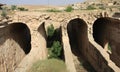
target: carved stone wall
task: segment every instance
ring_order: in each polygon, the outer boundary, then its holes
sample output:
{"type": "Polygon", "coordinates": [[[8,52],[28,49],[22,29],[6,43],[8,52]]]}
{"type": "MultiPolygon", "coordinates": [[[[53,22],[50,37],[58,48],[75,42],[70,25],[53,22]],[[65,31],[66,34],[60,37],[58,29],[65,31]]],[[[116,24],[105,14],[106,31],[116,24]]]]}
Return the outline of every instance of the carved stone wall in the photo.
{"type": "MultiPolygon", "coordinates": [[[[67,28],[70,41],[71,48],[72,52],[74,47],[75,48],[78,50],[79,50],[79,51],[84,58],[85,56],[85,58],[94,68],[97,72],[114,72],[114,70],[110,67],[112,66],[109,66],[107,61],[104,57],[106,56],[102,56],[104,55],[100,53],[102,52],[98,50],[94,44],[89,41],[89,40],[87,39],[91,37],[88,37],[87,30],[87,25],[84,20],[77,18],[72,20],[68,23],[68,24],[67,28]]],[[[100,31],[103,31],[103,29],[99,30],[101,28],[96,28],[100,31]]],[[[105,36],[105,34],[104,36],[101,32],[100,35],[103,35],[103,39],[105,36]]],[[[103,43],[100,41],[101,44],[105,44],[103,43]]],[[[105,52],[106,54],[108,53],[106,52],[105,52]]],[[[99,34],[98,31],[97,33],[99,34]]]]}
{"type": "Polygon", "coordinates": [[[24,57],[24,56],[30,52],[31,48],[31,42],[30,44],[31,40],[31,37],[29,29],[26,24],[20,23],[12,23],[12,24],[5,26],[7,27],[0,28],[0,72],[13,72],[14,70],[20,62],[24,57]]]}

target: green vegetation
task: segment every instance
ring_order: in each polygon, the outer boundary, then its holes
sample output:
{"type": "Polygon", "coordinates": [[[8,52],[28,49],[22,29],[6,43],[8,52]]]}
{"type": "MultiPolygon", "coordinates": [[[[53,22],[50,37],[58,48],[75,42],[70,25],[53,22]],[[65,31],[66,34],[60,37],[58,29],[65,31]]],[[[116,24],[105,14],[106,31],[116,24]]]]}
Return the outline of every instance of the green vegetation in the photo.
{"type": "Polygon", "coordinates": [[[52,25],[48,26],[47,31],[47,42],[50,42],[51,44],[48,49],[48,53],[49,55],[47,60],[42,60],[38,61],[35,63],[33,65],[28,71],[29,72],[67,72],[66,66],[64,62],[62,60],[61,61],[59,57],[61,56],[62,47],[60,43],[60,41],[58,41],[55,39],[57,34],[55,33],[58,31],[55,30],[53,25],[51,24],[52,25]]]}
{"type": "Polygon", "coordinates": [[[7,18],[7,7],[3,7],[5,8],[2,8],[2,11],[1,16],[5,18],[6,16],[7,18]]]}
{"type": "Polygon", "coordinates": [[[8,19],[10,15],[14,15],[15,12],[12,10],[11,9],[11,8],[5,6],[1,8],[3,9],[0,11],[0,15],[4,18],[8,19]]]}
{"type": "Polygon", "coordinates": [[[29,10],[23,7],[18,7],[18,10],[21,11],[27,11],[29,10]]]}
{"type": "Polygon", "coordinates": [[[95,5],[89,5],[87,8],[87,10],[92,10],[97,9],[93,6],[95,5]]]}
{"type": "Polygon", "coordinates": [[[60,59],[61,54],[62,50],[62,46],[59,40],[61,38],[58,38],[59,36],[58,37],[59,31],[55,30],[53,25],[51,24],[52,25],[48,26],[47,31],[47,37],[48,35],[47,40],[48,54],[49,54],[48,58],[55,58],[60,59]]]}
{"type": "Polygon", "coordinates": [[[49,59],[47,60],[42,60],[38,61],[35,63],[33,65],[29,70],[28,72],[67,72],[65,64],[63,61],[56,59],[49,59]]]}
{"type": "Polygon", "coordinates": [[[72,6],[68,6],[65,10],[67,12],[72,12],[74,9],[73,10],[72,6]]]}
{"type": "Polygon", "coordinates": [[[48,26],[47,31],[47,36],[48,36],[52,37],[54,34],[55,30],[53,25],[51,24],[52,25],[48,26]]]}
{"type": "Polygon", "coordinates": [[[17,6],[15,5],[11,5],[11,10],[16,10],[17,8],[17,6]]]}
{"type": "Polygon", "coordinates": [[[1,16],[4,17],[8,16],[7,15],[6,11],[4,10],[2,10],[1,16]]]}
{"type": "Polygon", "coordinates": [[[49,12],[62,12],[60,10],[54,9],[50,9],[45,11],[49,12]]]}
{"type": "Polygon", "coordinates": [[[112,51],[112,49],[109,43],[108,45],[108,49],[111,53],[112,51]]]}
{"type": "Polygon", "coordinates": [[[53,25],[51,24],[52,25],[48,26],[47,31],[47,42],[50,42],[51,44],[48,48],[48,53],[49,55],[47,60],[40,60],[33,64],[32,67],[26,72],[67,72],[66,66],[64,62],[64,61],[61,60],[60,55],[61,57],[62,46],[59,40],[58,41],[59,37],[58,39],[59,30],[58,32],[57,29],[55,30],[53,25]]]}
{"type": "Polygon", "coordinates": [[[52,46],[53,47],[49,48],[48,52],[49,56],[48,58],[59,58],[60,54],[61,56],[62,47],[59,41],[54,41],[52,46]]]}
{"type": "Polygon", "coordinates": [[[103,7],[99,7],[99,9],[104,10],[106,10],[106,8],[102,6],[103,7]]]}

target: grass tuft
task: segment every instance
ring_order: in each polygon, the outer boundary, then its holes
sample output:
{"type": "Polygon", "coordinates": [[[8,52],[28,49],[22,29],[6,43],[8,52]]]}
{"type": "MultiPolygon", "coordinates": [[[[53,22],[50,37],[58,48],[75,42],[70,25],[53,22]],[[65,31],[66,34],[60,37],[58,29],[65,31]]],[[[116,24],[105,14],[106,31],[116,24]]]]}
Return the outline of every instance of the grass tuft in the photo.
{"type": "Polygon", "coordinates": [[[54,59],[49,59],[45,60],[40,60],[33,64],[33,65],[29,70],[28,72],[67,72],[65,64],[62,60],[54,59]]]}

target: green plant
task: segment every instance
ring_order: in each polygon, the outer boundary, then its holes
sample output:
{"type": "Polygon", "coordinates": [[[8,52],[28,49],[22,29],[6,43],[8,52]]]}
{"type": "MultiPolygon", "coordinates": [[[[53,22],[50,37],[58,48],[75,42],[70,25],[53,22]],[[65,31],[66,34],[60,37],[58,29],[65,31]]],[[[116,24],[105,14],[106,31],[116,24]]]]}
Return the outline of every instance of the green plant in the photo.
{"type": "Polygon", "coordinates": [[[48,26],[47,31],[47,35],[51,37],[54,35],[55,30],[53,25],[51,24],[52,25],[48,26]]]}
{"type": "Polygon", "coordinates": [[[112,51],[112,49],[109,43],[108,45],[108,49],[111,53],[112,51]]]}
{"type": "Polygon", "coordinates": [[[60,54],[61,56],[62,47],[59,41],[54,41],[52,46],[49,50],[49,57],[47,58],[59,58],[60,54]]]}
{"type": "Polygon", "coordinates": [[[17,6],[15,5],[11,5],[11,10],[16,10],[17,8],[17,6]]]}
{"type": "Polygon", "coordinates": [[[8,16],[7,15],[6,11],[4,10],[2,10],[1,16],[4,17],[8,16]]]}
{"type": "Polygon", "coordinates": [[[47,10],[47,12],[62,12],[59,10],[54,9],[51,9],[47,10]]]}
{"type": "Polygon", "coordinates": [[[95,5],[89,5],[87,8],[87,10],[92,10],[97,9],[93,6],[95,5]]]}
{"type": "Polygon", "coordinates": [[[3,17],[7,17],[7,7],[3,7],[2,10],[1,16],[3,17]]]}
{"type": "Polygon", "coordinates": [[[54,59],[49,59],[45,60],[40,60],[34,63],[32,66],[27,72],[67,72],[66,66],[64,62],[62,60],[54,59]]]}
{"type": "Polygon", "coordinates": [[[72,6],[69,6],[65,9],[66,12],[70,12],[75,9],[72,8],[72,6]]]}
{"type": "Polygon", "coordinates": [[[103,7],[99,7],[99,9],[104,10],[106,10],[106,8],[102,6],[103,7]]]}
{"type": "Polygon", "coordinates": [[[23,11],[28,11],[28,9],[26,9],[23,7],[18,7],[18,10],[23,11]]]}

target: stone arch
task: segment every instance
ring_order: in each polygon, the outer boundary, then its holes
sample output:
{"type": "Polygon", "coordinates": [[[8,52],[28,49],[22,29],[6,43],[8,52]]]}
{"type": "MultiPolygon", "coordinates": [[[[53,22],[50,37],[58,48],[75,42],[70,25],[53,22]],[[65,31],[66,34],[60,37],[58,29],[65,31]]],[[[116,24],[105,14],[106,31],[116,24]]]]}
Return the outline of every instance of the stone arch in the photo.
{"type": "MultiPolygon", "coordinates": [[[[89,44],[88,38],[87,29],[88,28],[86,23],[83,19],[77,18],[70,20],[67,26],[67,31],[69,39],[69,44],[70,42],[71,49],[73,56],[74,64],[76,60],[77,61],[81,62],[81,60],[83,64],[82,64],[84,68],[88,71],[91,71],[92,70],[94,72],[95,70],[91,64],[90,62],[89,64],[89,59],[87,59],[88,57],[87,58],[88,54],[89,44]],[[76,57],[78,58],[74,58],[74,56],[76,57]],[[91,67],[91,70],[90,69],[91,67]]],[[[76,63],[75,66],[77,70],[78,71],[79,71],[79,67],[76,63]]]]}
{"type": "Polygon", "coordinates": [[[45,22],[44,22],[38,27],[37,31],[46,39],[44,40],[47,40],[47,36],[45,28],[45,22]]]}
{"type": "Polygon", "coordinates": [[[118,46],[118,43],[120,43],[120,32],[119,34],[120,30],[119,31],[120,27],[120,20],[107,17],[102,17],[104,18],[99,18],[94,22],[93,27],[93,36],[95,41],[103,47],[104,47],[107,42],[108,42],[112,45],[118,46]]]}
{"type": "Polygon", "coordinates": [[[93,34],[94,40],[104,48],[106,47],[104,46],[108,43],[110,45],[112,54],[110,54],[111,59],[116,63],[116,65],[120,66],[120,62],[119,64],[120,60],[120,51],[119,53],[120,45],[120,20],[107,17],[101,17],[103,18],[99,18],[94,22],[93,27],[93,34]]]}
{"type": "Polygon", "coordinates": [[[31,48],[31,36],[30,31],[27,25],[23,23],[19,22],[14,22],[16,23],[12,23],[8,26],[11,38],[10,36],[10,38],[14,40],[18,43],[25,53],[26,54],[28,54],[30,52],[31,48]]]}
{"type": "MultiPolygon", "coordinates": [[[[93,36],[95,41],[103,47],[104,47],[107,42],[108,42],[108,38],[105,33],[106,31],[107,33],[106,28],[107,27],[106,24],[108,22],[110,22],[105,18],[99,18],[94,22],[93,27],[93,36]]],[[[109,33],[108,32],[108,34],[109,34],[109,33]]]]}
{"type": "Polygon", "coordinates": [[[18,43],[25,53],[26,54],[28,54],[30,52],[31,48],[31,36],[30,31],[27,25],[23,23],[19,22],[14,22],[16,23],[12,23],[8,25],[5,26],[7,27],[0,28],[0,33],[1,31],[0,36],[2,40],[0,41],[0,45],[3,45],[6,40],[8,39],[12,39],[17,43],[18,43]]]}
{"type": "Polygon", "coordinates": [[[30,52],[31,48],[31,36],[30,31],[26,24],[19,22],[14,22],[16,23],[12,23],[5,26],[1,28],[0,29],[0,72],[6,72],[6,71],[10,72],[14,72],[14,69],[18,66],[21,61],[26,55],[27,54],[30,52]],[[6,63],[6,67],[5,65],[4,63],[6,63]]]}
{"type": "Polygon", "coordinates": [[[79,18],[77,18],[72,20],[68,23],[67,28],[67,30],[70,41],[71,48],[73,49],[74,48],[78,48],[78,49],[80,52],[81,53],[84,55],[84,50],[86,50],[88,46],[88,39],[87,35],[88,37],[87,32],[87,25],[85,21],[79,18]]]}

